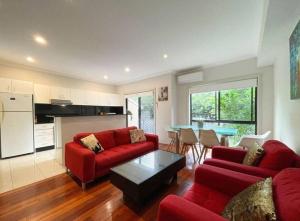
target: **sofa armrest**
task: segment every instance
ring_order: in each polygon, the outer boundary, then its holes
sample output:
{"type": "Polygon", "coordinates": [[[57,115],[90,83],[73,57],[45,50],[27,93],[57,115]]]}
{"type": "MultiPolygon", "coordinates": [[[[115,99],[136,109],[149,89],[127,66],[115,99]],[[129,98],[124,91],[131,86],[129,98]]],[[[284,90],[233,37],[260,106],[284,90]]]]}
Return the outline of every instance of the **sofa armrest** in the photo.
{"type": "Polygon", "coordinates": [[[207,165],[201,165],[196,168],[195,175],[195,182],[204,185],[208,186],[215,189],[228,195],[233,196],[240,192],[252,184],[256,183],[258,181],[263,180],[263,178],[254,176],[233,171],[213,166],[207,165]]]}
{"type": "Polygon", "coordinates": [[[95,153],[94,153],[88,149],[83,147],[79,144],[75,142],[70,142],[65,145],[65,163],[67,168],[77,177],[83,182],[88,182],[93,180],[95,176],[95,153]]]}
{"type": "Polygon", "coordinates": [[[175,195],[169,195],[161,201],[159,208],[158,215],[158,221],[171,221],[169,220],[176,221],[226,221],[228,220],[215,213],[185,199],[181,197],[179,197],[175,195]]]}
{"type": "Polygon", "coordinates": [[[145,134],[145,136],[148,142],[149,141],[153,143],[154,143],[155,150],[156,149],[158,149],[159,145],[159,140],[157,135],[153,134],[145,134]]]}
{"type": "Polygon", "coordinates": [[[214,146],[212,149],[212,158],[215,158],[229,161],[238,163],[242,163],[245,156],[247,152],[246,150],[239,149],[235,148],[231,148],[218,146],[214,146]]]}

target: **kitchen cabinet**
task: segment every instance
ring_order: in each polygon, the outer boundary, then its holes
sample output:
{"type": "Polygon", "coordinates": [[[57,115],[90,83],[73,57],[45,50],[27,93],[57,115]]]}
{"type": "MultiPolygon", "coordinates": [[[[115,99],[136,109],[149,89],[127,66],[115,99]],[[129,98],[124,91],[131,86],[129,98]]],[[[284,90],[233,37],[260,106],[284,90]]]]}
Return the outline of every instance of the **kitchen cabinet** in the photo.
{"type": "Polygon", "coordinates": [[[34,103],[40,103],[49,104],[50,102],[50,87],[46,85],[39,84],[35,84],[34,87],[34,103]]]}
{"type": "Polygon", "coordinates": [[[33,84],[32,82],[17,80],[12,80],[11,92],[13,93],[22,94],[33,94],[33,84]]]}
{"type": "Polygon", "coordinates": [[[99,93],[98,100],[99,107],[100,106],[110,106],[110,103],[109,98],[106,93],[99,93]]]}
{"type": "Polygon", "coordinates": [[[123,106],[125,102],[125,99],[123,99],[123,96],[118,94],[110,94],[109,99],[110,97],[110,102],[109,106],[123,106]]]}
{"type": "Polygon", "coordinates": [[[78,89],[71,89],[70,92],[70,98],[74,106],[75,105],[85,105],[87,104],[86,95],[86,91],[78,89]]]}
{"type": "Polygon", "coordinates": [[[102,106],[122,106],[124,105],[122,100],[122,96],[118,94],[106,93],[100,93],[99,100],[99,105],[102,106]]]}
{"type": "Polygon", "coordinates": [[[70,90],[69,88],[57,87],[51,87],[50,90],[50,99],[55,99],[66,100],[70,100],[70,90]]]}
{"type": "Polygon", "coordinates": [[[99,99],[100,93],[95,91],[87,91],[85,92],[86,98],[86,105],[91,105],[98,106],[99,104],[99,99]]]}
{"type": "Polygon", "coordinates": [[[11,92],[11,79],[5,78],[0,78],[0,92],[9,93],[11,92]]]}
{"type": "Polygon", "coordinates": [[[33,83],[31,82],[18,80],[14,80],[7,78],[0,78],[0,92],[8,93],[27,94],[33,94],[33,83]]]}

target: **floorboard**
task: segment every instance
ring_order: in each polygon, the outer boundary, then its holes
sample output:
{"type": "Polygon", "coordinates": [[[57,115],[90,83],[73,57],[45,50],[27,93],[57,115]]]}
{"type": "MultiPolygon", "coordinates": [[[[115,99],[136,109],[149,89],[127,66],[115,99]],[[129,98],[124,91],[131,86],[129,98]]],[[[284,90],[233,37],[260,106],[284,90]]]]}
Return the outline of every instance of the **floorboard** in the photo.
{"type": "MultiPolygon", "coordinates": [[[[78,183],[76,179],[66,174],[61,174],[15,190],[0,194],[0,220],[53,220],[57,221],[62,220],[92,220],[115,221],[132,221],[137,220],[152,221],[156,220],[158,205],[162,198],[171,193],[180,195],[188,189],[192,183],[194,167],[189,156],[187,159],[187,166],[179,172],[177,181],[168,186],[164,187],[152,197],[152,198],[140,211],[135,211],[129,208],[123,201],[122,192],[111,184],[108,176],[97,180],[89,185],[86,191],[82,191],[81,187],[78,183]]],[[[161,146],[162,150],[166,146],[161,146]]]]}

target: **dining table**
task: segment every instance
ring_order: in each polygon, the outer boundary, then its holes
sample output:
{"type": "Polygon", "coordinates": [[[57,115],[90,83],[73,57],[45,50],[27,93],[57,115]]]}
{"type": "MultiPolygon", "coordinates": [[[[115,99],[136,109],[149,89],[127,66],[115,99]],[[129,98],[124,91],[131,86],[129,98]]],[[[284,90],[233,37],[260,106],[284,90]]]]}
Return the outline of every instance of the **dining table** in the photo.
{"type": "Polygon", "coordinates": [[[194,130],[192,131],[198,132],[203,129],[206,130],[214,130],[216,133],[217,134],[221,136],[220,144],[223,146],[229,146],[229,144],[228,137],[233,136],[235,136],[237,133],[237,129],[233,128],[226,127],[220,126],[205,126],[201,127],[196,125],[174,125],[170,127],[169,126],[168,130],[175,131],[177,131],[176,136],[175,145],[176,149],[176,153],[179,153],[180,149],[180,143],[179,139],[180,135],[180,129],[186,129],[190,128],[194,130]]]}

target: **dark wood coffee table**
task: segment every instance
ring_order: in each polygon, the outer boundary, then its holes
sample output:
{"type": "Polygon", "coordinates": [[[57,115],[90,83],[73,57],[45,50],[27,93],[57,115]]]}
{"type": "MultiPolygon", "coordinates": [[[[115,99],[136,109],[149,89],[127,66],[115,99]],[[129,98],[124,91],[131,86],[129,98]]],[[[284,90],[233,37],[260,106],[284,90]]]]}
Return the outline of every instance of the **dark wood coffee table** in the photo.
{"type": "Polygon", "coordinates": [[[132,202],[136,205],[140,205],[144,204],[149,197],[161,186],[166,183],[170,183],[174,178],[177,179],[177,172],[186,166],[186,161],[185,156],[165,151],[160,150],[156,150],[137,158],[115,167],[111,169],[111,173],[110,177],[111,183],[121,190],[122,190],[124,200],[126,201],[130,200],[132,202]]]}

